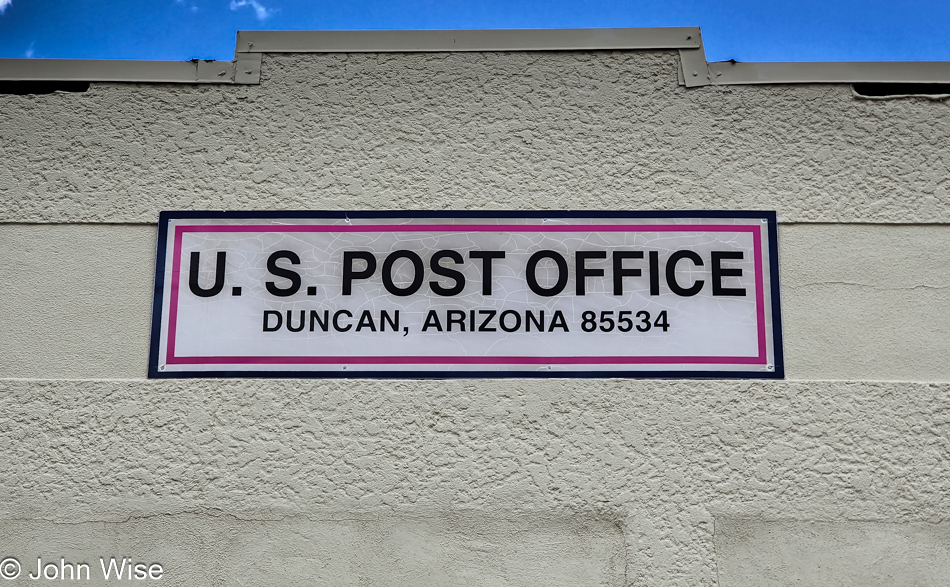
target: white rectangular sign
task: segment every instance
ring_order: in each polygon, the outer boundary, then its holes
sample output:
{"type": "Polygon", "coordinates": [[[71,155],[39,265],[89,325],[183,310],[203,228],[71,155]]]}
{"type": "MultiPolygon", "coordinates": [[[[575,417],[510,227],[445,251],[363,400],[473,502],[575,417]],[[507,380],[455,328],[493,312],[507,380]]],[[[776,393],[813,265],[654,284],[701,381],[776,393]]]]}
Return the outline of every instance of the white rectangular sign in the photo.
{"type": "Polygon", "coordinates": [[[427,212],[423,213],[263,212],[165,212],[161,214],[149,371],[150,377],[257,376],[290,377],[519,376],[783,377],[774,212],[542,212],[427,212]]]}

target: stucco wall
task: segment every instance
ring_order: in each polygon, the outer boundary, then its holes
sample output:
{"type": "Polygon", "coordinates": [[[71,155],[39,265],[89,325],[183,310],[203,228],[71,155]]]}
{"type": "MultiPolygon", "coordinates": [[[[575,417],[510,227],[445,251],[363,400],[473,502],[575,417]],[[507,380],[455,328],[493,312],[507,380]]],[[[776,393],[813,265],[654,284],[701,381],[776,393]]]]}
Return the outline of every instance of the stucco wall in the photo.
{"type": "Polygon", "coordinates": [[[260,87],[93,85],[88,93],[3,98],[5,114],[0,121],[5,164],[0,170],[1,220],[12,221],[154,222],[160,209],[417,209],[421,208],[602,209],[776,209],[788,221],[855,222],[947,222],[950,218],[950,159],[944,142],[950,131],[947,102],[854,100],[849,86],[706,87],[688,90],[678,86],[676,52],[264,55],[260,87]]]}
{"type": "Polygon", "coordinates": [[[679,88],[674,52],[265,55],[260,87],[93,84],[88,93],[0,98],[0,318],[0,558],[15,556],[31,571],[36,561],[122,556],[164,564],[169,584],[368,585],[927,585],[946,575],[950,481],[950,268],[948,104],[923,100],[855,101],[847,85],[679,88]],[[609,380],[300,381],[145,381],[157,213],[164,209],[776,209],[780,215],[779,250],[788,380],[773,382],[609,380]]]}

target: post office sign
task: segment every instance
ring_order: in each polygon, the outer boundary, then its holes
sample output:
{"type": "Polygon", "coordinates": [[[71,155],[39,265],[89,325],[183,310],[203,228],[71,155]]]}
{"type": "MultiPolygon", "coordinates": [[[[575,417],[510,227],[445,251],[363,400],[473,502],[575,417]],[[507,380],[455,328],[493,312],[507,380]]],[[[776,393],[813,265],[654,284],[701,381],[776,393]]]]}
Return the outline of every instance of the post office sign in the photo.
{"type": "Polygon", "coordinates": [[[157,255],[149,376],[158,377],[783,377],[775,212],[188,212],[162,212],[157,255]]]}

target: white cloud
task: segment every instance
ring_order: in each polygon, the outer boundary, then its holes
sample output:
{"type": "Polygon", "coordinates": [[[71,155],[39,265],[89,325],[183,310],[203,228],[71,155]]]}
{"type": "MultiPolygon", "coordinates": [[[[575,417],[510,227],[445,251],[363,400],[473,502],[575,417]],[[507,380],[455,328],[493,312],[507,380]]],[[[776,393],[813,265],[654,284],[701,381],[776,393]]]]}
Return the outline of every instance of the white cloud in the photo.
{"type": "Polygon", "coordinates": [[[34,54],[34,49],[35,41],[31,42],[28,48],[24,53],[24,57],[27,58],[33,58],[34,54]]]}
{"type": "Polygon", "coordinates": [[[193,3],[191,4],[185,0],[174,0],[175,4],[186,8],[190,12],[194,14],[199,11],[199,7],[193,3]]]}
{"type": "MultiPolygon", "coordinates": [[[[273,15],[277,10],[267,8],[256,0],[231,0],[230,9],[234,11],[246,6],[253,8],[256,18],[260,21],[264,21],[273,15]]],[[[11,0],[0,0],[2,2],[11,0]]]]}
{"type": "Polygon", "coordinates": [[[8,7],[12,4],[12,0],[0,0],[0,14],[3,14],[7,8],[8,7]]]}

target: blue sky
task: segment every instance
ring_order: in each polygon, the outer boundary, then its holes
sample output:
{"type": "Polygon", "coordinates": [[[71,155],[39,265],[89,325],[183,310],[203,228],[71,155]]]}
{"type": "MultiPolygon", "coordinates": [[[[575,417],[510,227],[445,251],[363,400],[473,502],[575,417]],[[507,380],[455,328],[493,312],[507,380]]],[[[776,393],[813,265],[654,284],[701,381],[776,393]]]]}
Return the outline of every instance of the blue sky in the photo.
{"type": "Polygon", "coordinates": [[[543,28],[702,26],[708,60],[771,61],[833,61],[918,60],[950,61],[950,0],[901,1],[769,0],[716,0],[703,2],[691,0],[443,0],[437,1],[335,0],[111,0],[0,0],[0,57],[153,59],[176,60],[195,58],[232,60],[236,30],[299,29],[327,30],[372,29],[543,28]]]}

